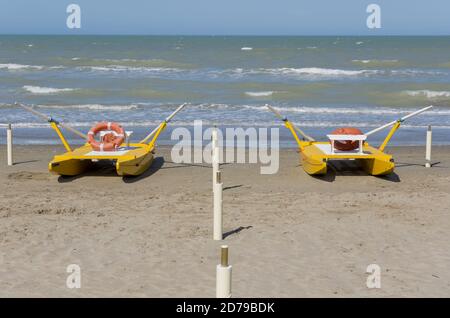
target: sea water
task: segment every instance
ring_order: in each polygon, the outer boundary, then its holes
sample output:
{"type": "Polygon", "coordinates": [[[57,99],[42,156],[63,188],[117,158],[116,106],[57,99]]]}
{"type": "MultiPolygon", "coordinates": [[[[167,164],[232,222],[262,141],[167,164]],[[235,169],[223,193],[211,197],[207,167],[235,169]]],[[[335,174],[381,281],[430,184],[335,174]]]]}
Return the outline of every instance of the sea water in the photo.
{"type": "MultiPolygon", "coordinates": [[[[85,131],[96,122],[104,120],[120,122],[127,130],[133,130],[135,140],[144,136],[181,103],[190,102],[190,106],[176,117],[160,140],[160,144],[175,143],[170,139],[171,129],[181,126],[192,128],[195,119],[201,119],[205,128],[212,125],[223,127],[275,127],[281,124],[264,106],[269,103],[315,138],[324,139],[326,134],[339,127],[352,126],[367,131],[422,107],[435,105],[433,110],[405,122],[393,140],[393,144],[412,145],[424,143],[426,126],[432,125],[434,142],[438,144],[450,144],[450,37],[281,37],[203,36],[27,36],[0,36],[0,128],[12,122],[15,133],[15,142],[25,144],[51,144],[60,142],[47,123],[14,105],[14,101],[35,105],[36,109],[85,131]]],[[[280,132],[282,146],[296,146],[284,127],[280,132]]],[[[375,143],[380,143],[387,131],[369,137],[375,143]]],[[[5,142],[5,129],[1,129],[1,143],[5,142]]],[[[78,138],[66,133],[70,140],[74,143],[78,138]]]]}

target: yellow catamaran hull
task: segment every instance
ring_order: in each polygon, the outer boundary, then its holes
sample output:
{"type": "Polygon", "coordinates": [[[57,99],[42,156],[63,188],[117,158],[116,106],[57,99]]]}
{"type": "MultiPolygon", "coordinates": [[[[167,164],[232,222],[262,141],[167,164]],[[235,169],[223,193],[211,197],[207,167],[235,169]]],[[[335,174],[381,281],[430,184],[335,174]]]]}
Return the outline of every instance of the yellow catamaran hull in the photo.
{"type": "Polygon", "coordinates": [[[394,159],[390,155],[383,152],[394,134],[403,122],[407,119],[420,114],[432,108],[434,106],[428,106],[413,112],[400,118],[372,130],[364,134],[365,138],[360,140],[359,149],[352,151],[341,151],[334,149],[334,143],[328,142],[320,142],[315,140],[293,124],[270,105],[266,105],[269,110],[273,112],[276,116],[283,121],[286,128],[289,129],[298,145],[303,169],[310,175],[322,175],[327,173],[327,163],[332,160],[354,160],[360,163],[364,169],[368,174],[376,176],[385,175],[392,173],[395,167],[394,159]],[[371,146],[366,142],[362,142],[368,136],[391,126],[392,127],[382,143],[377,149],[371,146]],[[304,138],[300,140],[298,133],[304,138]]]}
{"type": "Polygon", "coordinates": [[[311,139],[308,141],[300,139],[296,131],[296,127],[285,117],[283,120],[286,127],[290,130],[298,145],[301,158],[301,163],[304,171],[310,175],[323,175],[327,173],[327,163],[331,160],[357,160],[368,174],[376,176],[385,175],[392,173],[395,166],[392,156],[383,152],[385,148],[395,131],[399,128],[401,121],[396,122],[379,148],[374,148],[364,141],[362,152],[357,151],[353,152],[347,152],[343,151],[337,152],[331,151],[331,146],[330,142],[324,142],[316,141],[306,135],[300,130],[300,132],[311,139]]]}
{"type": "Polygon", "coordinates": [[[95,151],[89,143],[87,143],[77,149],[72,149],[62,132],[60,126],[72,132],[87,141],[87,135],[65,124],[63,124],[46,115],[39,112],[28,106],[21,104],[15,103],[23,108],[48,121],[57,134],[66,150],[66,152],[62,154],[54,156],[53,160],[48,165],[49,171],[54,174],[66,176],[73,176],[81,174],[89,170],[97,161],[108,161],[114,163],[118,175],[123,176],[138,176],[145,172],[153,163],[156,141],[162,132],[173,117],[187,105],[186,103],[181,105],[142,140],[138,143],[130,143],[127,141],[126,146],[123,146],[113,151],[95,151]]]}
{"type": "Polygon", "coordinates": [[[310,175],[322,175],[327,173],[327,163],[332,160],[357,160],[368,174],[376,176],[390,174],[394,169],[395,165],[392,156],[385,153],[373,147],[366,143],[363,146],[363,154],[353,153],[339,153],[333,154],[322,152],[320,145],[329,145],[329,142],[305,142],[301,141],[300,147],[301,163],[304,171],[310,175]]]}
{"type": "Polygon", "coordinates": [[[88,144],[69,152],[55,156],[48,166],[50,172],[58,175],[71,176],[78,175],[87,171],[92,166],[95,161],[106,160],[114,162],[117,174],[121,176],[136,176],[141,174],[149,168],[154,158],[153,153],[154,147],[148,144],[132,143],[129,146],[119,149],[119,151],[99,152],[93,151],[92,147],[88,144]]]}

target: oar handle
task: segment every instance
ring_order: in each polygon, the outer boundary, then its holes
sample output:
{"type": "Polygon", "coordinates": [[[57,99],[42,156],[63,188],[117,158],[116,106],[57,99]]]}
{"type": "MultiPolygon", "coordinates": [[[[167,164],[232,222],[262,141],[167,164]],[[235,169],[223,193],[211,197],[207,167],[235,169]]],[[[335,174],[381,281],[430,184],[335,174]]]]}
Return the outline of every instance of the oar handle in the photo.
{"type": "Polygon", "coordinates": [[[14,105],[19,106],[32,113],[39,117],[40,117],[49,122],[53,121],[52,120],[52,117],[41,113],[36,111],[32,108],[23,104],[21,104],[17,102],[15,102],[14,105]]]}
{"type": "Polygon", "coordinates": [[[266,107],[274,113],[276,117],[278,117],[280,120],[285,121],[287,120],[287,117],[284,116],[271,106],[267,104],[266,103],[266,107]]]}
{"type": "MultiPolygon", "coordinates": [[[[284,122],[287,122],[288,120],[289,119],[285,116],[284,116],[270,105],[266,104],[266,107],[274,113],[276,117],[277,117],[284,122]]],[[[291,126],[306,139],[310,141],[316,141],[291,122],[290,123],[291,126]]]]}
{"type": "Polygon", "coordinates": [[[74,128],[59,122],[51,117],[37,111],[30,107],[20,103],[16,102],[14,104],[23,108],[39,117],[40,117],[49,122],[53,122],[58,125],[70,131],[76,135],[86,140],[87,139],[87,135],[74,128]]]}
{"type": "Polygon", "coordinates": [[[170,122],[173,117],[187,105],[187,103],[184,103],[178,107],[174,112],[165,119],[166,123],[170,122]]]}
{"type": "Polygon", "coordinates": [[[55,121],[55,123],[66,129],[70,131],[81,138],[85,139],[86,141],[88,138],[88,136],[87,135],[72,127],[55,121]]]}
{"type": "MultiPolygon", "coordinates": [[[[163,123],[165,122],[166,124],[171,121],[172,118],[188,104],[189,103],[183,103],[183,104],[179,106],[176,110],[165,119],[163,123]]],[[[144,143],[148,141],[159,129],[161,126],[161,124],[159,124],[155,129],[148,134],[145,138],[140,141],[140,143],[144,143]]]]}
{"type": "Polygon", "coordinates": [[[417,115],[426,111],[434,107],[431,105],[427,107],[426,107],[412,113],[405,116],[400,119],[400,121],[403,121],[407,119],[417,115]]]}
{"type": "Polygon", "coordinates": [[[368,132],[364,135],[368,136],[384,129],[396,123],[397,122],[402,122],[406,120],[407,119],[420,114],[434,107],[432,105],[413,112],[400,118],[401,119],[395,120],[393,121],[383,125],[368,132]]]}

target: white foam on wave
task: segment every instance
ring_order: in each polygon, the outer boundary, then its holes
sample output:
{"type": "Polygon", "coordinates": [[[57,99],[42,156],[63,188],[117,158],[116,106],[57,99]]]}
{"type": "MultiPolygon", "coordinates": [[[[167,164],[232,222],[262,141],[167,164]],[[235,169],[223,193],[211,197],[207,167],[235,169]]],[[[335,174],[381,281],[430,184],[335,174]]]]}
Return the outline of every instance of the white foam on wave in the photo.
{"type": "Polygon", "coordinates": [[[450,91],[442,91],[422,90],[407,90],[409,91],[404,91],[404,93],[410,96],[417,97],[425,97],[428,99],[432,99],[449,98],[450,96],[450,91]]]}
{"type": "Polygon", "coordinates": [[[254,49],[251,47],[242,47],[241,50],[244,51],[250,51],[254,49]]]}
{"type": "Polygon", "coordinates": [[[312,67],[306,68],[281,68],[263,69],[260,71],[274,74],[293,75],[301,75],[322,76],[356,76],[366,74],[373,74],[378,72],[375,70],[351,70],[335,69],[312,67]]]}
{"type": "MultiPolygon", "coordinates": [[[[289,113],[320,114],[351,114],[384,115],[382,114],[402,115],[410,113],[418,109],[416,108],[364,108],[334,107],[310,107],[306,106],[294,107],[282,107],[274,106],[272,107],[281,112],[289,113]]],[[[434,109],[431,111],[423,113],[423,115],[434,115],[438,114],[443,115],[450,115],[450,110],[438,109],[434,109]]],[[[262,112],[267,112],[267,108],[265,106],[243,105],[242,107],[244,108],[261,111],[262,112]]]]}
{"type": "Polygon", "coordinates": [[[252,97],[269,97],[271,96],[276,92],[272,91],[263,91],[259,92],[245,92],[245,95],[252,97]]]}
{"type": "Polygon", "coordinates": [[[112,65],[110,66],[83,66],[78,68],[83,69],[87,69],[92,71],[109,72],[151,72],[156,73],[179,72],[183,70],[177,68],[155,67],[135,67],[116,65],[112,65]]]}
{"type": "Polygon", "coordinates": [[[217,76],[224,74],[228,74],[232,76],[240,77],[248,75],[265,75],[298,77],[302,77],[306,79],[326,78],[352,77],[365,76],[410,76],[427,75],[431,76],[446,75],[444,72],[432,70],[408,69],[393,70],[385,69],[361,69],[357,70],[345,69],[336,69],[328,68],[310,67],[300,68],[285,67],[281,68],[269,68],[247,69],[238,68],[221,71],[214,71],[210,73],[217,76]]]}
{"type": "Polygon", "coordinates": [[[351,62],[366,64],[373,63],[398,63],[399,61],[400,60],[394,59],[384,59],[380,60],[362,59],[355,59],[351,62]]]}
{"type": "Polygon", "coordinates": [[[76,89],[70,88],[59,88],[43,87],[26,85],[22,88],[29,92],[33,94],[39,94],[46,95],[62,93],[67,92],[73,91],[76,89]]]}
{"type": "Polygon", "coordinates": [[[134,104],[128,105],[116,105],[94,104],[81,104],[79,105],[40,105],[37,107],[43,108],[64,109],[84,109],[97,111],[101,111],[105,110],[110,111],[125,111],[129,110],[138,109],[139,107],[140,106],[134,104]]]}
{"type": "Polygon", "coordinates": [[[8,63],[4,64],[0,64],[0,69],[14,70],[18,70],[31,69],[39,70],[43,69],[43,66],[29,65],[18,64],[12,63],[8,63]]]}

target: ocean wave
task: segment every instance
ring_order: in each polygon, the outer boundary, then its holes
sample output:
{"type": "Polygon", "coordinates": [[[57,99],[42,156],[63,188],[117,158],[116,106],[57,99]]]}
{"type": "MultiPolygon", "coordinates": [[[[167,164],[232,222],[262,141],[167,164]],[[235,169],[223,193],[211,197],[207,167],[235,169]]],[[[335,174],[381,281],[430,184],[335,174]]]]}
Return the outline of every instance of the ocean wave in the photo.
{"type": "Polygon", "coordinates": [[[56,61],[65,65],[70,66],[93,67],[133,67],[140,68],[138,67],[159,68],[170,68],[189,69],[194,68],[194,65],[188,63],[184,63],[162,59],[133,59],[129,58],[117,59],[95,58],[88,58],[78,57],[66,58],[60,57],[56,59],[56,61]]]}
{"type": "Polygon", "coordinates": [[[251,47],[242,47],[241,50],[244,51],[250,51],[254,49],[251,47]]]}
{"type": "Polygon", "coordinates": [[[311,67],[300,68],[286,67],[280,68],[267,68],[249,69],[237,68],[224,70],[212,71],[209,74],[216,76],[227,75],[240,78],[245,76],[260,75],[265,75],[287,77],[303,79],[327,79],[350,78],[358,77],[381,76],[407,76],[407,77],[424,75],[429,76],[448,75],[448,73],[436,70],[408,69],[358,69],[360,70],[327,68],[311,67]]]}
{"type": "Polygon", "coordinates": [[[101,72],[126,72],[130,73],[134,72],[139,73],[178,73],[184,70],[176,68],[154,67],[136,67],[116,65],[109,66],[82,66],[78,69],[87,70],[101,72]]]}
{"type": "Polygon", "coordinates": [[[8,64],[0,64],[0,69],[6,69],[11,71],[20,70],[27,70],[25,69],[32,70],[40,70],[44,68],[43,66],[32,65],[28,65],[11,63],[6,63],[8,64]]]}
{"type": "Polygon", "coordinates": [[[78,105],[38,105],[36,106],[40,108],[55,109],[84,109],[98,111],[105,111],[103,110],[112,111],[125,111],[137,109],[139,108],[139,105],[135,104],[127,105],[116,105],[96,104],[82,104],[78,105]]]}
{"type": "MultiPolygon", "coordinates": [[[[418,109],[416,108],[401,108],[403,109],[396,108],[360,108],[338,107],[314,107],[302,106],[298,107],[276,106],[272,107],[281,112],[290,113],[318,114],[353,114],[376,115],[388,114],[397,115],[402,115],[410,113],[418,109]]],[[[450,110],[438,109],[434,109],[430,111],[422,114],[425,115],[434,115],[438,114],[443,115],[450,115],[450,110]]],[[[242,107],[263,112],[267,112],[267,108],[265,106],[243,105],[242,107]]]]}
{"type": "Polygon", "coordinates": [[[56,94],[60,93],[69,92],[76,90],[77,89],[69,88],[59,88],[43,87],[26,85],[22,88],[29,92],[33,94],[47,95],[52,94],[56,94]]]}
{"type": "Polygon", "coordinates": [[[405,63],[399,60],[395,59],[355,59],[351,61],[353,62],[351,63],[358,65],[362,65],[366,67],[390,67],[397,66],[397,67],[405,65],[405,63]]]}
{"type": "Polygon", "coordinates": [[[442,91],[422,90],[408,90],[403,92],[407,95],[415,97],[424,97],[431,100],[442,99],[446,99],[450,98],[450,91],[442,91]]]}
{"type": "Polygon", "coordinates": [[[271,96],[276,92],[272,91],[263,91],[259,92],[245,92],[245,95],[252,97],[269,97],[271,96]]]}
{"type": "MultiPolygon", "coordinates": [[[[379,127],[379,123],[369,122],[363,122],[349,121],[345,122],[329,121],[324,120],[322,121],[306,121],[308,122],[293,121],[294,124],[300,127],[315,128],[322,128],[349,127],[370,128],[379,127]]],[[[233,127],[279,127],[280,125],[278,121],[274,121],[246,122],[237,121],[224,123],[219,123],[213,120],[202,120],[202,125],[204,129],[214,126],[233,127]]],[[[162,120],[154,120],[141,122],[129,121],[120,122],[121,125],[126,128],[133,127],[153,128],[160,124],[162,120]]],[[[50,128],[49,123],[25,122],[17,122],[12,124],[13,128],[32,129],[50,128]]],[[[97,121],[86,121],[84,122],[66,122],[67,125],[74,127],[88,128],[93,126],[97,121]]],[[[171,123],[171,127],[194,127],[194,120],[191,121],[175,121],[171,123]]],[[[421,128],[425,129],[429,125],[420,125],[402,124],[402,128],[421,128]]],[[[450,129],[450,125],[433,125],[433,129],[450,129]]],[[[0,128],[7,128],[9,124],[0,123],[0,128]]]]}
{"type": "Polygon", "coordinates": [[[369,59],[365,60],[361,60],[355,59],[351,62],[366,64],[375,63],[397,63],[400,61],[396,59],[388,60],[390,59],[382,60],[371,60],[369,59]]]}
{"type": "Polygon", "coordinates": [[[273,74],[292,75],[303,75],[324,76],[356,76],[366,74],[372,74],[378,72],[373,70],[351,70],[335,69],[312,67],[306,68],[282,68],[262,69],[259,71],[273,74]]]}

